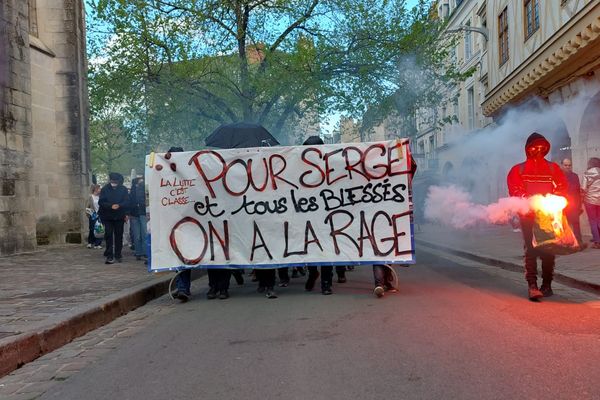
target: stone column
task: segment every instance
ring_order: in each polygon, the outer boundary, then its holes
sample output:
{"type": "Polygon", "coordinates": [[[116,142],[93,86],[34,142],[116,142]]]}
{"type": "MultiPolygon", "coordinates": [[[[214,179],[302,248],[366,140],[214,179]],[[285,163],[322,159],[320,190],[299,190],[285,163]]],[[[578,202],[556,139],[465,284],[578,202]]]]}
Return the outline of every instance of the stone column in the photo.
{"type": "Polygon", "coordinates": [[[35,194],[38,244],[53,243],[80,243],[87,230],[87,220],[84,213],[84,202],[88,194],[89,182],[89,152],[87,128],[88,109],[87,105],[85,35],[83,0],[37,0],[39,43],[31,49],[32,86],[34,94],[32,103],[33,117],[33,135],[34,173],[32,190],[35,194]]]}
{"type": "Polygon", "coordinates": [[[32,127],[31,122],[31,106],[30,65],[28,43],[28,8],[26,0],[5,0],[0,3],[0,255],[33,250],[35,246],[35,217],[33,207],[33,198],[31,194],[30,173],[32,167],[31,150],[32,127]]]}

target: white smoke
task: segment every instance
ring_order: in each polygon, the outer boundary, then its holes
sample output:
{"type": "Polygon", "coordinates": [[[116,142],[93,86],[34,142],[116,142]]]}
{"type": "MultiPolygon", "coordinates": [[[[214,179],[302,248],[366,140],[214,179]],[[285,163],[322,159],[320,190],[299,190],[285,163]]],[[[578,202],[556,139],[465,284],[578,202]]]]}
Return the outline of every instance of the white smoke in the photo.
{"type": "MultiPolygon", "coordinates": [[[[423,190],[431,184],[444,185],[453,184],[465,188],[476,202],[489,203],[507,195],[506,176],[512,166],[525,160],[525,143],[528,136],[535,131],[542,134],[550,141],[552,148],[546,159],[560,163],[564,157],[569,157],[570,144],[566,141],[570,137],[577,138],[576,132],[568,130],[578,129],[579,125],[573,122],[585,110],[598,89],[598,83],[587,83],[573,97],[558,104],[551,104],[541,99],[533,98],[517,107],[507,110],[503,117],[474,132],[469,132],[458,124],[443,126],[443,142],[446,146],[440,161],[438,176],[429,181],[419,182],[419,171],[414,182],[415,186],[424,185],[423,190]]],[[[577,159],[573,159],[574,172],[580,174],[585,171],[587,162],[579,154],[577,159]]]]}
{"type": "Polygon", "coordinates": [[[477,204],[472,201],[470,194],[458,187],[452,185],[447,187],[431,186],[425,201],[425,218],[434,222],[460,229],[482,224],[507,224],[516,214],[525,214],[531,210],[530,201],[529,199],[514,197],[502,198],[495,203],[487,205],[477,204]]]}

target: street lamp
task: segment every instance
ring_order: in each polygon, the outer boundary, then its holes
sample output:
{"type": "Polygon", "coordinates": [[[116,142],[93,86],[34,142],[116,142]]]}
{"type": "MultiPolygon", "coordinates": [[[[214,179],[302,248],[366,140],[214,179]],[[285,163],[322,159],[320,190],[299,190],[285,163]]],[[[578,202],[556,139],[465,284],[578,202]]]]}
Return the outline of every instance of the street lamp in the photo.
{"type": "Polygon", "coordinates": [[[464,31],[470,32],[474,32],[482,34],[487,42],[489,39],[489,31],[487,28],[483,27],[475,27],[467,25],[461,25],[454,29],[449,29],[445,31],[448,33],[456,33],[464,31]]]}

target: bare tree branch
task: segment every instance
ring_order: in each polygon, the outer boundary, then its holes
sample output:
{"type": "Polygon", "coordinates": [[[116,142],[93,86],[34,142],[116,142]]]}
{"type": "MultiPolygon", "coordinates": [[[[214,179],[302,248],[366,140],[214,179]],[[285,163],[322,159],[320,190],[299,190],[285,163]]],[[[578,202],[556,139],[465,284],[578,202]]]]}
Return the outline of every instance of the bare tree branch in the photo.
{"type": "Polygon", "coordinates": [[[274,52],[279,46],[294,29],[301,25],[311,17],[312,13],[316,7],[319,3],[319,0],[313,0],[311,4],[304,14],[293,23],[285,29],[269,48],[269,52],[274,52]]]}

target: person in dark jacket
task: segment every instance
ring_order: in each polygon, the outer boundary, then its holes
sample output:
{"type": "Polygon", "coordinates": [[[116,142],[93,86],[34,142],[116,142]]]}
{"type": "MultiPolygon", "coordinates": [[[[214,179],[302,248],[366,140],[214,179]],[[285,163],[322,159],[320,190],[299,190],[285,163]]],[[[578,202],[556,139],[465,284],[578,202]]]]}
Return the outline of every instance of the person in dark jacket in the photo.
{"type": "MultiPolygon", "coordinates": [[[[545,156],[549,153],[551,145],[545,137],[538,133],[533,133],[528,138],[525,145],[526,161],[512,167],[507,177],[507,183],[510,196],[521,197],[527,197],[539,194],[553,194],[566,197],[568,184],[565,175],[557,164],[546,160],[545,156]]],[[[535,250],[532,243],[533,237],[534,213],[519,216],[524,240],[525,256],[525,277],[528,284],[528,295],[530,300],[535,301],[541,298],[553,295],[551,284],[553,277],[555,261],[555,256],[535,250]],[[537,257],[541,258],[542,268],[542,285],[538,290],[537,279],[537,257]]]]}
{"type": "MultiPolygon", "coordinates": [[[[374,264],[373,267],[374,286],[373,294],[379,298],[383,297],[386,292],[393,293],[397,292],[397,288],[393,285],[394,279],[393,268],[391,265],[379,264],[374,264]]],[[[410,164],[409,182],[411,182],[417,170],[417,164],[412,156],[410,160],[411,166],[410,164]]],[[[412,192],[409,196],[412,205],[412,192]]]]}
{"type": "MultiPolygon", "coordinates": [[[[332,295],[333,265],[322,265],[320,275],[317,266],[308,266],[308,277],[305,286],[305,291],[312,291],[317,279],[321,276],[321,293],[324,295],[332,295]]],[[[302,145],[323,145],[324,143],[322,139],[318,136],[309,136],[302,145]]],[[[338,270],[338,276],[343,276],[345,281],[345,272],[339,275],[342,267],[345,271],[345,266],[341,266],[338,270]]]]}
{"type": "Polygon", "coordinates": [[[562,160],[561,166],[568,182],[567,191],[567,198],[568,202],[564,212],[568,222],[571,227],[580,247],[584,247],[584,242],[583,244],[580,223],[580,216],[583,212],[582,205],[580,180],[577,174],[572,171],[572,161],[568,157],[562,160]]]}
{"type": "MultiPolygon", "coordinates": [[[[176,281],[176,286],[177,290],[173,295],[173,297],[179,300],[183,303],[187,302],[191,296],[191,269],[185,269],[177,274],[176,281]]],[[[184,151],[182,147],[172,146],[168,151],[168,153],[180,152],[184,151]]]]}
{"type": "Polygon", "coordinates": [[[100,218],[105,226],[105,234],[106,248],[104,254],[106,258],[106,264],[113,264],[115,261],[122,262],[123,228],[128,209],[129,201],[128,191],[123,185],[123,177],[120,173],[111,172],[109,175],[109,183],[103,187],[100,193],[99,204],[99,212],[100,218]]]}
{"type": "Polygon", "coordinates": [[[130,216],[130,224],[132,231],[132,238],[135,252],[136,260],[142,260],[142,258],[147,256],[146,242],[147,226],[145,192],[144,179],[143,177],[137,177],[132,183],[130,194],[130,206],[129,210],[130,216]]]}
{"type": "MultiPolygon", "coordinates": [[[[229,293],[228,291],[232,272],[228,269],[214,268],[208,268],[207,270],[209,289],[206,295],[207,299],[225,299],[229,298],[229,293]]],[[[187,302],[191,297],[191,269],[186,269],[178,273],[176,280],[177,291],[172,296],[179,300],[183,303],[187,302]]],[[[168,153],[182,152],[184,151],[182,147],[174,146],[168,150],[168,153]]]]}

